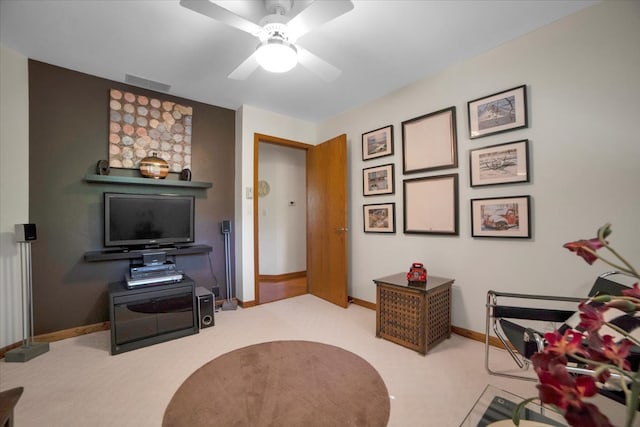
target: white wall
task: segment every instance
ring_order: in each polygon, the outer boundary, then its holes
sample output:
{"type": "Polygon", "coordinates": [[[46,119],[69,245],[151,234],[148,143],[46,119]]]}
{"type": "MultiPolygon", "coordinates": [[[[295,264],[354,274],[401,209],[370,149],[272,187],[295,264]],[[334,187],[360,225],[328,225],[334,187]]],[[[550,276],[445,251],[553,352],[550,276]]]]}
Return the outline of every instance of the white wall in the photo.
{"type": "Polygon", "coordinates": [[[640,265],[640,233],[638,223],[640,208],[640,77],[640,2],[604,2],[548,26],[375,101],[329,120],[319,126],[319,140],[344,132],[348,135],[349,153],[350,295],[371,302],[375,301],[374,278],[407,270],[414,261],[424,262],[430,274],[455,278],[453,302],[453,325],[483,332],[485,295],[488,289],[583,296],[597,275],[610,269],[601,262],[591,267],[561,247],[564,242],[594,237],[598,227],[607,222],[614,224],[610,242],[640,265]],[[459,173],[460,236],[403,235],[403,179],[444,174],[459,173]],[[459,167],[432,173],[403,175],[401,122],[449,106],[456,106],[459,167]],[[529,240],[471,238],[469,199],[513,195],[532,195],[533,238],[529,240]],[[469,188],[469,149],[529,138],[531,150],[532,183],[469,188]],[[517,86],[527,84],[530,128],[472,140],[468,139],[467,101],[517,86]],[[396,202],[398,232],[394,235],[363,234],[362,204],[396,202]],[[396,194],[388,196],[362,197],[362,168],[395,162],[396,194]],[[395,134],[395,152],[393,156],[362,162],[360,134],[393,123],[395,134]]]}
{"type": "Polygon", "coordinates": [[[259,179],[267,182],[270,187],[270,193],[258,199],[259,231],[259,274],[264,275],[277,275],[305,271],[306,267],[306,151],[304,150],[265,143],[261,143],[259,149],[259,179]]]}
{"type": "Polygon", "coordinates": [[[22,325],[20,269],[20,262],[14,231],[14,224],[29,223],[28,208],[28,149],[28,59],[0,45],[0,348],[22,340],[22,325]]]}
{"type": "Polygon", "coordinates": [[[315,124],[259,109],[245,104],[236,113],[236,185],[235,239],[236,273],[235,284],[236,295],[240,300],[248,302],[255,300],[254,277],[255,270],[254,266],[253,209],[253,200],[246,198],[246,188],[251,188],[253,184],[254,135],[258,133],[310,144],[314,144],[317,140],[317,128],[315,124]]]}

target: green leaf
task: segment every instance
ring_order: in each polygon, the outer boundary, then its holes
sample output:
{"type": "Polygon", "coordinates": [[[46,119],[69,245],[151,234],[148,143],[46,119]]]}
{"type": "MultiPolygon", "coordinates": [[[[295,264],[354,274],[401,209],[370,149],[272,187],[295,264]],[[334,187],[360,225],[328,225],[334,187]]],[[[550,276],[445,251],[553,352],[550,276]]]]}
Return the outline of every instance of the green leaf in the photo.
{"type": "Polygon", "coordinates": [[[598,236],[600,240],[603,240],[607,238],[611,233],[611,223],[607,223],[601,227],[598,231],[598,236]]]}
{"type": "Polygon", "coordinates": [[[512,416],[512,422],[517,426],[519,426],[520,418],[520,414],[526,405],[535,400],[537,400],[537,397],[533,397],[524,400],[517,405],[514,409],[512,416]]]}

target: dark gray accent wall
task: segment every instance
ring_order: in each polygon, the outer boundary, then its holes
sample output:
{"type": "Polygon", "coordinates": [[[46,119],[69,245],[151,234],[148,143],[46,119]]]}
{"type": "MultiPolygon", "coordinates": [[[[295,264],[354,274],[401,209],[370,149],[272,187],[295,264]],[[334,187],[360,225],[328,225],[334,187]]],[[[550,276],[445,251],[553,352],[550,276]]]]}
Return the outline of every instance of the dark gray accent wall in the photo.
{"type": "MultiPolygon", "coordinates": [[[[109,319],[107,296],[108,283],[122,281],[129,267],[129,261],[84,262],[84,252],[103,249],[103,192],[192,194],[196,196],[196,243],[213,246],[211,255],[189,255],[176,258],[178,267],[195,280],[198,286],[211,287],[217,281],[223,293],[225,288],[224,242],[220,229],[221,220],[234,218],[234,175],[235,111],[150,91],[43,63],[29,60],[29,219],[37,225],[38,240],[32,244],[33,293],[34,307],[34,331],[36,335],[98,323],[109,319]],[[193,106],[192,165],[193,181],[211,182],[213,187],[208,189],[86,183],[83,178],[88,173],[94,173],[97,160],[108,158],[109,91],[113,88],[193,106]]],[[[112,174],[139,176],[138,170],[112,170],[112,174]]],[[[177,179],[176,173],[166,179],[177,179]]],[[[232,257],[232,271],[236,265],[232,257]]]]}

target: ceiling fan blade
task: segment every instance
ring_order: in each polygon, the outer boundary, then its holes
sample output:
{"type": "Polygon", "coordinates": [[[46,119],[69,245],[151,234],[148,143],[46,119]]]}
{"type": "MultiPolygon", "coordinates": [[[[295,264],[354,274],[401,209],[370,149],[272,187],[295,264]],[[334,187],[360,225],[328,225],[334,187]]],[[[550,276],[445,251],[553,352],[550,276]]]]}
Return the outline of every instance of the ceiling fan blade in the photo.
{"type": "Polygon", "coordinates": [[[341,70],[332,65],[305,49],[296,44],[296,48],[298,53],[298,62],[303,66],[311,71],[327,82],[332,82],[341,74],[341,70]]]}
{"type": "Polygon", "coordinates": [[[244,80],[250,76],[259,66],[257,59],[257,55],[255,50],[254,53],[251,55],[244,61],[233,71],[226,77],[236,80],[244,80]]]}
{"type": "Polygon", "coordinates": [[[316,0],[288,22],[287,27],[291,39],[295,42],[298,38],[316,28],[352,10],[354,6],[351,0],[338,0],[324,1],[316,0]]]}
{"type": "Polygon", "coordinates": [[[262,31],[262,27],[234,13],[227,9],[207,0],[180,0],[180,5],[218,21],[256,36],[262,31]]]}

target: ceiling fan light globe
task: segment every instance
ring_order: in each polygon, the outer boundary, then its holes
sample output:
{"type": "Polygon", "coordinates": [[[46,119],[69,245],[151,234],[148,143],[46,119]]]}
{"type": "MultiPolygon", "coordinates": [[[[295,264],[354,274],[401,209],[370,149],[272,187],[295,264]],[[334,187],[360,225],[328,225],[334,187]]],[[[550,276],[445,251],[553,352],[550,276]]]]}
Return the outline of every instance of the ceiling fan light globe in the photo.
{"type": "Polygon", "coordinates": [[[280,73],[286,72],[294,68],[298,61],[297,58],[297,52],[294,46],[284,41],[275,39],[277,40],[269,40],[261,44],[257,49],[256,58],[261,67],[269,72],[280,73]]]}

